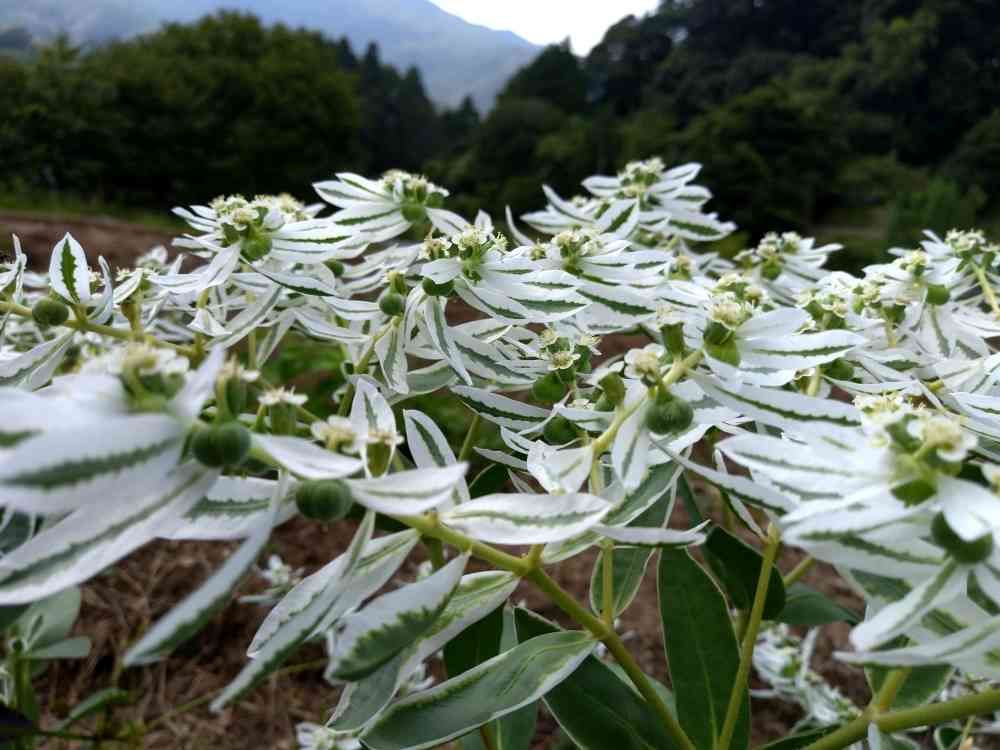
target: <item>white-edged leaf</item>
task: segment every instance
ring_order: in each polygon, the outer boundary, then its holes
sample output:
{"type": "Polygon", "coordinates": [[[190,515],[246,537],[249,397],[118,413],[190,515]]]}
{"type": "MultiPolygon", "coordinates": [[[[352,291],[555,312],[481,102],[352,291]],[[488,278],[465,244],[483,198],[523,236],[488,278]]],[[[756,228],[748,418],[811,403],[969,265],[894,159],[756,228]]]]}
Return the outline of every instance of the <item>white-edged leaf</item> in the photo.
{"type": "Polygon", "coordinates": [[[102,504],[101,512],[95,513],[92,507],[84,507],[68,515],[56,524],[46,529],[0,559],[0,604],[14,604],[34,601],[88,579],[152,539],[175,518],[184,513],[201,497],[217,476],[217,472],[189,462],[164,477],[156,489],[140,496],[128,495],[116,502],[102,504]]]}
{"type": "Polygon", "coordinates": [[[485,390],[466,386],[453,386],[451,390],[457,395],[474,411],[488,421],[515,430],[524,430],[539,426],[549,416],[546,410],[485,390]]]}
{"type": "Polygon", "coordinates": [[[378,597],[359,611],[345,616],[335,624],[332,639],[333,646],[328,672],[339,680],[355,681],[368,675],[422,636],[442,612],[458,585],[468,559],[467,555],[454,559],[428,577],[378,597]]]}
{"type": "Polygon", "coordinates": [[[253,438],[256,445],[275,461],[294,475],[306,479],[330,479],[346,477],[357,472],[363,467],[359,459],[334,453],[327,450],[306,439],[292,436],[286,436],[255,434],[253,438]]]}
{"type": "Polygon", "coordinates": [[[703,544],[707,536],[702,531],[711,521],[705,521],[691,529],[682,531],[667,528],[627,526],[613,527],[599,525],[594,528],[596,532],[622,545],[640,547],[685,547],[703,544]]]}
{"type": "Polygon", "coordinates": [[[441,505],[449,500],[464,476],[468,466],[464,461],[441,468],[424,468],[396,473],[374,478],[354,480],[346,480],[355,501],[368,508],[389,515],[411,515],[423,513],[441,505]]]}
{"type": "Polygon", "coordinates": [[[11,359],[0,361],[0,386],[23,386],[30,390],[35,390],[50,379],[55,369],[61,362],[73,338],[73,333],[67,333],[51,340],[46,341],[11,359]]]}
{"type": "Polygon", "coordinates": [[[217,712],[258,684],[283,663],[311,634],[347,589],[342,583],[353,574],[364,548],[370,539],[374,524],[374,514],[369,512],[365,516],[358,528],[347,551],[335,561],[336,567],[323,587],[298,610],[279,625],[232,682],[214,699],[210,707],[213,712],[217,712]]]}
{"type": "Polygon", "coordinates": [[[68,233],[53,247],[49,269],[49,283],[54,292],[70,303],[86,303],[91,299],[90,271],[85,252],[77,240],[68,233]]]}
{"type": "Polygon", "coordinates": [[[570,493],[558,495],[515,494],[494,494],[474,499],[442,514],[441,519],[443,523],[478,540],[496,544],[535,544],[559,541],[580,534],[600,522],[612,507],[608,502],[596,496],[583,493],[570,493]]]}
{"type": "Polygon", "coordinates": [[[716,378],[707,376],[692,376],[708,396],[719,403],[760,423],[776,427],[792,434],[821,435],[850,444],[857,440],[860,423],[860,412],[851,404],[768,388],[724,383],[716,378]]]}
{"type": "MultiPolygon", "coordinates": [[[[159,535],[163,538],[178,540],[230,540],[243,538],[251,534],[269,514],[271,499],[278,485],[275,480],[250,477],[222,476],[210,489],[172,528],[159,535]]],[[[280,524],[294,513],[293,504],[287,503],[279,507],[274,523],[280,524]]]]}
{"type": "Polygon", "coordinates": [[[571,674],[595,647],[595,641],[583,633],[561,632],[533,638],[431,689],[408,697],[393,704],[363,736],[363,743],[372,750],[423,750],[437,746],[537,700],[571,674]]]}
{"type": "Polygon", "coordinates": [[[164,476],[177,462],[183,442],[183,426],[176,420],[162,413],[123,416],[106,416],[89,424],[75,424],[45,432],[21,442],[0,460],[0,498],[5,506],[30,513],[47,514],[65,511],[96,503],[103,507],[109,497],[121,497],[148,488],[151,477],[164,476]]]}
{"type": "MultiPolygon", "coordinates": [[[[364,547],[349,580],[342,580],[340,584],[345,590],[341,593],[337,605],[325,614],[323,618],[328,618],[332,613],[335,617],[361,601],[372,592],[382,587],[396,571],[419,540],[419,534],[411,529],[370,540],[364,547]]],[[[341,555],[297,584],[272,608],[254,636],[247,652],[251,658],[255,657],[273,637],[285,623],[304,610],[319,596],[340,577],[344,576],[345,558],[341,555]]],[[[323,629],[321,624],[317,629],[323,629]]]]}
{"type": "Polygon", "coordinates": [[[123,662],[126,667],[158,661],[167,655],[180,644],[198,632],[210,618],[231,600],[232,594],[263,549],[270,536],[278,506],[286,493],[288,482],[287,474],[283,474],[272,491],[269,510],[262,518],[258,518],[256,529],[230,557],[197,589],[176,606],[164,617],[156,622],[142,638],[126,652],[123,662]]]}

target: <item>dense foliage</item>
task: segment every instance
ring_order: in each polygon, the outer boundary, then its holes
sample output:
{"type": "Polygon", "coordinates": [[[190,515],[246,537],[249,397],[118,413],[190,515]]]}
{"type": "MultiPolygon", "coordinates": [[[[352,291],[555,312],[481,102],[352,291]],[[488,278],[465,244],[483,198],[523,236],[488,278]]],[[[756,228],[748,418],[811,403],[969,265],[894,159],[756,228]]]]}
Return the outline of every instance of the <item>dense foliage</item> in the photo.
{"type": "MultiPolygon", "coordinates": [[[[78,586],[153,538],[243,540],[226,561],[120,656],[123,669],[158,662],[189,640],[229,601],[279,525],[297,514],[316,523],[349,523],[356,530],[348,549],[305,579],[272,558],[264,573],[272,585],[254,600],[271,608],[249,645],[245,666],[209,704],[218,713],[250,692],[310,641],[326,644],[326,680],[341,691],[334,711],[298,727],[303,749],[420,750],[461,738],[462,747],[527,750],[540,700],[579,748],[748,748],[750,740],[748,680],[752,666],[808,709],[800,734],[771,748],[914,747],[907,734],[935,724],[938,746],[952,750],[978,726],[957,721],[1000,710],[997,632],[1000,625],[999,355],[988,342],[1000,335],[1000,249],[978,232],[955,230],[853,276],[823,268],[836,247],[790,233],[770,234],[729,261],[703,248],[736,228],[705,209],[711,193],[694,182],[701,167],[650,160],[583,182],[587,194],[566,199],[545,185],[546,206],[499,231],[485,212],[470,221],[447,208],[449,192],[423,177],[395,170],[376,180],[345,172],[314,187],[333,213],[286,196],[227,197],[175,211],[192,229],[174,243],[196,262],[155,250],[114,275],[102,258],[94,273],[82,247],[69,234],[54,247],[47,275],[30,272],[15,238],[16,257],[0,267],[0,502],[3,506],[0,610],[8,641],[0,684],[6,707],[0,735],[22,743],[65,731],[40,727],[31,677],[36,663],[87,655],[87,638],[67,636],[79,605],[78,586]],[[850,622],[852,650],[835,656],[865,669],[875,698],[859,709],[810,671],[809,650],[783,624],[816,625],[850,622]],[[618,624],[654,559],[671,691],[644,674],[624,642],[618,624]],[[344,376],[321,418],[268,365],[293,338],[338,355],[344,376]],[[868,605],[863,618],[794,583],[815,559],[831,562],[868,605]],[[420,395],[455,395],[476,417],[457,454],[442,425],[417,408],[420,395]],[[590,548],[599,551],[586,604],[571,597],[548,572],[590,548]],[[566,630],[511,602],[520,584],[535,586],[575,625],[566,630]],[[811,555],[783,577],[776,564],[782,544],[811,555]],[[429,559],[414,581],[399,571],[418,543],[429,559]],[[635,334],[624,354],[601,359],[601,348],[622,333],[635,334]],[[479,421],[499,427],[500,444],[480,442],[479,421]],[[430,676],[425,663],[443,650],[445,679],[430,676]]],[[[72,712],[70,724],[101,708],[107,712],[89,740],[142,742],[143,727],[113,722],[116,683],[72,712]]]]}
{"type": "Polygon", "coordinates": [[[0,106],[5,114],[0,129],[0,189],[54,190],[132,206],[158,206],[164,201],[185,202],[226,191],[235,181],[252,194],[289,189],[304,192],[318,176],[343,167],[381,172],[393,166],[415,169],[449,145],[458,145],[479,120],[471,103],[440,116],[428,98],[416,68],[401,73],[381,62],[374,44],[359,58],[345,40],[331,41],[314,32],[263,26],[252,16],[225,13],[190,24],[169,25],[157,33],[88,50],[76,49],[63,41],[42,49],[35,60],[0,59],[0,106]]]}

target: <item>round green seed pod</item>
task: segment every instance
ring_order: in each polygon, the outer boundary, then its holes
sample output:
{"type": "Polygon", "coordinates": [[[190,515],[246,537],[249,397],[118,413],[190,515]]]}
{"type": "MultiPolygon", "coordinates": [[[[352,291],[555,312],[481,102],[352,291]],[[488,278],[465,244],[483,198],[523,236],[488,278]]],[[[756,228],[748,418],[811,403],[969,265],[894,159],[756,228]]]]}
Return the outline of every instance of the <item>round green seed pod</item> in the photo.
{"type": "Polygon", "coordinates": [[[988,558],[993,550],[994,540],[991,533],[987,533],[976,539],[967,541],[958,536],[950,526],[943,513],[938,513],[933,520],[931,527],[932,539],[936,545],[947,551],[950,556],[959,562],[969,564],[976,564],[988,558]]]}
{"type": "Polygon", "coordinates": [[[296,489],[295,498],[296,504],[301,514],[310,519],[328,522],[342,519],[347,515],[353,504],[353,498],[350,489],[344,480],[313,480],[301,483],[296,489]]]}
{"type": "Polygon", "coordinates": [[[191,450],[198,461],[207,466],[214,467],[234,466],[243,462],[249,454],[251,447],[251,435],[245,427],[237,422],[230,422],[220,425],[215,425],[202,429],[195,433],[191,440],[191,450]]]}
{"type": "Polygon", "coordinates": [[[950,292],[948,288],[942,285],[934,284],[928,284],[927,291],[926,300],[928,304],[937,306],[942,305],[948,302],[950,298],[950,292]]]}
{"type": "Polygon", "coordinates": [[[431,278],[424,278],[421,284],[423,291],[429,296],[442,297],[446,297],[452,294],[454,290],[454,282],[450,280],[442,284],[435,283],[431,278]]]}
{"type": "Polygon", "coordinates": [[[388,291],[381,296],[378,302],[380,310],[387,316],[394,317],[402,315],[405,309],[405,299],[399,294],[394,292],[388,291]]]}
{"type": "Polygon", "coordinates": [[[840,358],[823,366],[823,370],[829,377],[840,380],[848,380],[852,378],[854,374],[854,366],[845,360],[840,358]]]}
{"type": "Polygon", "coordinates": [[[572,422],[563,416],[555,416],[546,423],[543,432],[543,436],[548,443],[552,445],[563,445],[576,439],[578,436],[577,432],[572,422]]]}
{"type": "Polygon", "coordinates": [[[345,272],[345,264],[338,260],[333,259],[326,261],[325,265],[331,270],[335,277],[339,277],[345,272]]]}
{"type": "Polygon", "coordinates": [[[37,324],[41,326],[54,326],[61,325],[67,321],[69,316],[69,309],[66,305],[59,301],[51,298],[42,298],[35,303],[31,311],[32,317],[37,324]]]}
{"type": "Polygon", "coordinates": [[[688,428],[693,420],[693,409],[689,402],[661,391],[649,408],[646,415],[646,427],[653,432],[663,434],[680,432],[688,428]]]}
{"type": "Polygon", "coordinates": [[[550,372],[535,381],[531,390],[533,397],[538,401],[542,403],[554,403],[560,400],[567,392],[567,386],[559,377],[556,373],[550,372]]]}
{"type": "Polygon", "coordinates": [[[599,385],[604,395],[613,407],[619,405],[624,402],[626,392],[626,388],[623,380],[619,374],[615,373],[610,373],[599,380],[599,385]]]}
{"type": "Polygon", "coordinates": [[[237,377],[231,377],[226,380],[224,389],[226,404],[229,414],[236,416],[242,413],[246,406],[247,398],[247,387],[246,382],[237,377]]]}

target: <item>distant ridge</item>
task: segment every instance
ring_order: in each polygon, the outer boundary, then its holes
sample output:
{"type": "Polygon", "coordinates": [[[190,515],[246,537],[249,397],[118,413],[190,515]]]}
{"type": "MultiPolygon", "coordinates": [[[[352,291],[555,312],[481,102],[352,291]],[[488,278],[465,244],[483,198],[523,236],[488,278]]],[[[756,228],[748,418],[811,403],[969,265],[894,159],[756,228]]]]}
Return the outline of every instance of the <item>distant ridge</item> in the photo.
{"type": "Polygon", "coordinates": [[[481,110],[487,110],[507,79],[536,55],[540,48],[509,31],[498,31],[464,21],[427,0],[85,0],[0,0],[0,28],[25,28],[35,39],[48,40],[63,32],[78,44],[97,44],[150,31],[168,21],[189,21],[220,10],[237,10],[255,14],[268,24],[277,22],[314,29],[336,39],[346,36],[360,55],[371,41],[377,42],[383,60],[399,68],[418,67],[431,97],[441,105],[454,106],[466,95],[471,95],[481,110]]]}

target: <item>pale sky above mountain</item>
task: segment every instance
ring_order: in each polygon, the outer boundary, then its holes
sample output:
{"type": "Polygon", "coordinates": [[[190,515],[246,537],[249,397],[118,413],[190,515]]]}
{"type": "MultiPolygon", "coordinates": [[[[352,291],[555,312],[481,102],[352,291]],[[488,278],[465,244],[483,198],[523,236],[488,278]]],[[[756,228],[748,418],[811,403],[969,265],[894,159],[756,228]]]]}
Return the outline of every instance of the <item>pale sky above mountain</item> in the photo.
{"type": "Polygon", "coordinates": [[[540,44],[558,42],[570,36],[574,53],[584,54],[597,44],[608,27],[628,14],[640,15],[654,9],[658,4],[657,0],[431,0],[438,6],[471,22],[492,28],[510,30],[531,41],[540,44]]]}

